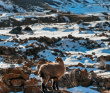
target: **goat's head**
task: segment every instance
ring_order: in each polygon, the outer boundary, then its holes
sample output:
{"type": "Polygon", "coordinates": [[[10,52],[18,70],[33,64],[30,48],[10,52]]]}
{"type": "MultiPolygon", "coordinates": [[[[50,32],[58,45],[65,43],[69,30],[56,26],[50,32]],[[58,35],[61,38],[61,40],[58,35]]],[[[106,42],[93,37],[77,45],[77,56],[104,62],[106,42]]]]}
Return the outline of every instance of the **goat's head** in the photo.
{"type": "Polygon", "coordinates": [[[55,58],[56,62],[55,60],[56,63],[63,62],[63,59],[60,57],[55,58]]]}

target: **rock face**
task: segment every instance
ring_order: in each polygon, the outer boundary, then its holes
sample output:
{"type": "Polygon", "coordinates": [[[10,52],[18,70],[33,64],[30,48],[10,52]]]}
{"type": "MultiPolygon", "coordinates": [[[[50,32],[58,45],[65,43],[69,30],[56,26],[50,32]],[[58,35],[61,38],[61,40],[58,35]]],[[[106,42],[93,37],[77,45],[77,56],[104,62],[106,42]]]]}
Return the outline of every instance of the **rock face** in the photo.
{"type": "Polygon", "coordinates": [[[22,34],[22,27],[18,26],[18,27],[12,29],[9,33],[12,34],[22,34]]]}
{"type": "Polygon", "coordinates": [[[12,86],[19,87],[19,86],[23,86],[24,82],[26,81],[22,79],[12,79],[11,82],[12,86]]]}

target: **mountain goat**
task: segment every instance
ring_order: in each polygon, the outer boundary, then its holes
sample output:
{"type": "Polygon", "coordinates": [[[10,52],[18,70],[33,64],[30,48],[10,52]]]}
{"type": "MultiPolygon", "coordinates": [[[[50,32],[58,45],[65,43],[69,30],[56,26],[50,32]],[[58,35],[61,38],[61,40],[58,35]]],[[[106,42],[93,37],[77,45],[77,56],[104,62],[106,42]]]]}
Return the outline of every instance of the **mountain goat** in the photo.
{"type": "Polygon", "coordinates": [[[42,78],[41,81],[42,85],[41,85],[43,93],[46,89],[47,90],[45,86],[46,83],[51,79],[52,79],[53,85],[53,89],[56,89],[57,87],[57,91],[59,89],[58,86],[58,80],[60,80],[60,78],[64,75],[65,71],[65,66],[62,58],[60,57],[56,57],[58,58],[54,58],[56,59],[55,63],[44,64],[42,65],[41,66],[38,73],[41,78],[42,78]]]}

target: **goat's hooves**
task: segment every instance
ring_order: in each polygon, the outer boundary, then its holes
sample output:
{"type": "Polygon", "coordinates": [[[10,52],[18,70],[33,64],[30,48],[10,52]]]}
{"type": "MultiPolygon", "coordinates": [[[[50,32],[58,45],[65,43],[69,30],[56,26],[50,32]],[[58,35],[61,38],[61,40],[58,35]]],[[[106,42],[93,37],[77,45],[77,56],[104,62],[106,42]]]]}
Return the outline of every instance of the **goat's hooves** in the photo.
{"type": "Polygon", "coordinates": [[[43,93],[45,93],[45,91],[40,92],[43,93]]]}
{"type": "Polygon", "coordinates": [[[57,88],[57,92],[60,92],[59,88],[58,90],[57,88]]]}
{"type": "Polygon", "coordinates": [[[43,93],[47,93],[44,91],[40,92],[43,93]]]}
{"type": "Polygon", "coordinates": [[[49,91],[49,89],[45,90],[48,91],[49,91]]]}
{"type": "Polygon", "coordinates": [[[41,92],[43,93],[48,93],[50,91],[47,89],[43,91],[41,92]]]}
{"type": "Polygon", "coordinates": [[[56,92],[58,90],[53,90],[53,92],[56,92]]]}

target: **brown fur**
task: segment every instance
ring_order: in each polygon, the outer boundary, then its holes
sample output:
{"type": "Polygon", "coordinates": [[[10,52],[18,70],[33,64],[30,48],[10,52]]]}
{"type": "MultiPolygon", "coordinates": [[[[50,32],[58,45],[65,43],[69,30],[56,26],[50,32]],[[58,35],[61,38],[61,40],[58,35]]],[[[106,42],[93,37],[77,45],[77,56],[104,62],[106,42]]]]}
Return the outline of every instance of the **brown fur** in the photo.
{"type": "Polygon", "coordinates": [[[60,78],[64,75],[65,70],[65,66],[62,58],[58,57],[57,56],[55,63],[50,63],[41,65],[41,66],[38,73],[41,78],[42,76],[42,82],[44,85],[51,79],[53,79],[53,81],[57,81],[61,79],[60,78]]]}

